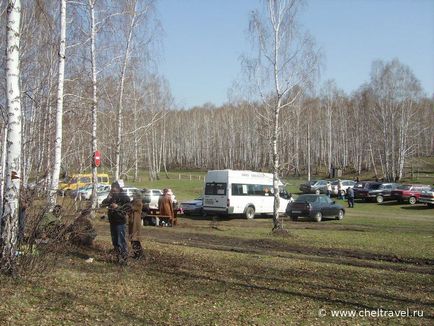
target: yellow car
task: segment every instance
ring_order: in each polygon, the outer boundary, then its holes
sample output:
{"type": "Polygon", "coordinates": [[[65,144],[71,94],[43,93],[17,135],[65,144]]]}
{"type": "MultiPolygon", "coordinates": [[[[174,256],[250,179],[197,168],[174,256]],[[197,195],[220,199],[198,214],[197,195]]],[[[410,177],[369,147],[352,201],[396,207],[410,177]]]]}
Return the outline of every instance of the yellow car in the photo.
{"type": "MultiPolygon", "coordinates": [[[[77,190],[86,186],[92,183],[92,174],[75,174],[70,177],[71,178],[66,178],[63,182],[59,183],[59,191],[62,193],[69,193],[72,191],[77,190]]],[[[98,182],[98,184],[109,185],[109,178],[108,174],[97,174],[98,182]]]]}

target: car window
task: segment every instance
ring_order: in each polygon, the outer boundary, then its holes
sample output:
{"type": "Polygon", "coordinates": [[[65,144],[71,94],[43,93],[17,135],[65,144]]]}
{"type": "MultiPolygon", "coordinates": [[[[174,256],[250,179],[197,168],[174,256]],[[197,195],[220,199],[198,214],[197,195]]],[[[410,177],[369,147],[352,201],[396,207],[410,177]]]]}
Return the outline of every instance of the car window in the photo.
{"type": "Polygon", "coordinates": [[[373,190],[382,189],[381,184],[370,184],[369,187],[370,190],[373,190]]]}
{"type": "Polygon", "coordinates": [[[323,204],[328,204],[327,198],[328,199],[327,197],[320,197],[319,200],[320,203],[323,204]]]}
{"type": "Polygon", "coordinates": [[[158,191],[155,191],[154,189],[153,194],[155,196],[159,196],[162,194],[158,191]]]}
{"type": "Polygon", "coordinates": [[[298,197],[295,202],[300,203],[306,203],[304,202],[312,203],[316,201],[318,197],[319,196],[304,196],[302,195],[298,197]]]}

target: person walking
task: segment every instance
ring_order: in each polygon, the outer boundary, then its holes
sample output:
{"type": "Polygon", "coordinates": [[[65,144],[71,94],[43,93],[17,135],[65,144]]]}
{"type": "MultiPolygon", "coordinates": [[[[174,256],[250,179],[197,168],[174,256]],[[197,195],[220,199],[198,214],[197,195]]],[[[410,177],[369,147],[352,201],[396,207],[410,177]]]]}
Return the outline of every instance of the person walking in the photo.
{"type": "Polygon", "coordinates": [[[128,230],[129,238],[131,245],[133,254],[132,258],[137,259],[143,258],[144,254],[142,246],[140,240],[140,231],[142,226],[141,223],[141,216],[143,207],[143,203],[141,198],[135,197],[131,203],[132,209],[129,214],[128,219],[128,230]]]}
{"type": "Polygon", "coordinates": [[[348,207],[350,208],[354,208],[354,191],[352,187],[348,187],[347,189],[347,193],[348,207]]]}
{"type": "Polygon", "coordinates": [[[102,207],[108,207],[108,216],[112,241],[113,246],[117,256],[118,262],[123,265],[127,264],[128,248],[125,236],[127,217],[127,213],[131,210],[130,199],[123,191],[118,182],[117,181],[111,184],[111,190],[107,198],[102,203],[102,207]]]}

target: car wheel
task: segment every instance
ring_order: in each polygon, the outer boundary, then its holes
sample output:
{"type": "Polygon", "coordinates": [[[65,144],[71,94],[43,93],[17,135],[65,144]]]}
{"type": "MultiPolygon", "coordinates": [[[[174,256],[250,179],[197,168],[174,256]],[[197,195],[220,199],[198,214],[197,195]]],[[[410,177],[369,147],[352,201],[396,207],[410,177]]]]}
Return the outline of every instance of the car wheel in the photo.
{"type": "Polygon", "coordinates": [[[319,195],[320,194],[320,190],[318,189],[316,189],[315,192],[316,195],[319,195]]]}
{"type": "Polygon", "coordinates": [[[338,215],[336,218],[338,220],[342,220],[344,217],[344,212],[341,208],[341,210],[339,210],[338,215]]]}
{"type": "Polygon", "coordinates": [[[416,204],[417,200],[415,197],[410,197],[409,200],[409,204],[413,205],[416,204]]]}
{"type": "Polygon", "coordinates": [[[289,218],[293,221],[298,221],[298,216],[292,216],[289,218]]]}
{"type": "Polygon", "coordinates": [[[376,202],[379,203],[383,203],[384,199],[385,198],[381,195],[378,195],[376,198],[376,202]]]}
{"type": "Polygon", "coordinates": [[[321,222],[322,218],[322,214],[321,212],[317,212],[314,217],[314,221],[317,222],[321,222]]]}
{"type": "Polygon", "coordinates": [[[434,208],[434,204],[428,203],[427,202],[427,207],[430,208],[434,208]]]}
{"type": "Polygon", "coordinates": [[[255,214],[255,210],[253,206],[248,206],[245,211],[245,217],[248,219],[254,219],[255,214]]]}

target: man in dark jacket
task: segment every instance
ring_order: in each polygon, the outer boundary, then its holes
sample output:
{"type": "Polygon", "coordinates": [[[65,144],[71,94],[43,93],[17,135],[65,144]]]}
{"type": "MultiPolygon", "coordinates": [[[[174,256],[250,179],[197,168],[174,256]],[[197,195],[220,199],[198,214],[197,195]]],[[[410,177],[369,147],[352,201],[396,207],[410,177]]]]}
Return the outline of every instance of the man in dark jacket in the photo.
{"type": "Polygon", "coordinates": [[[348,187],[350,188],[347,188],[347,193],[348,207],[350,208],[354,208],[354,191],[352,187],[348,187]]]}
{"type": "Polygon", "coordinates": [[[130,199],[122,190],[118,182],[114,182],[111,186],[111,190],[107,198],[102,203],[102,207],[108,207],[108,219],[109,219],[112,243],[118,259],[119,263],[126,264],[128,255],[128,248],[126,240],[126,233],[127,213],[131,210],[130,203],[130,199]]]}

